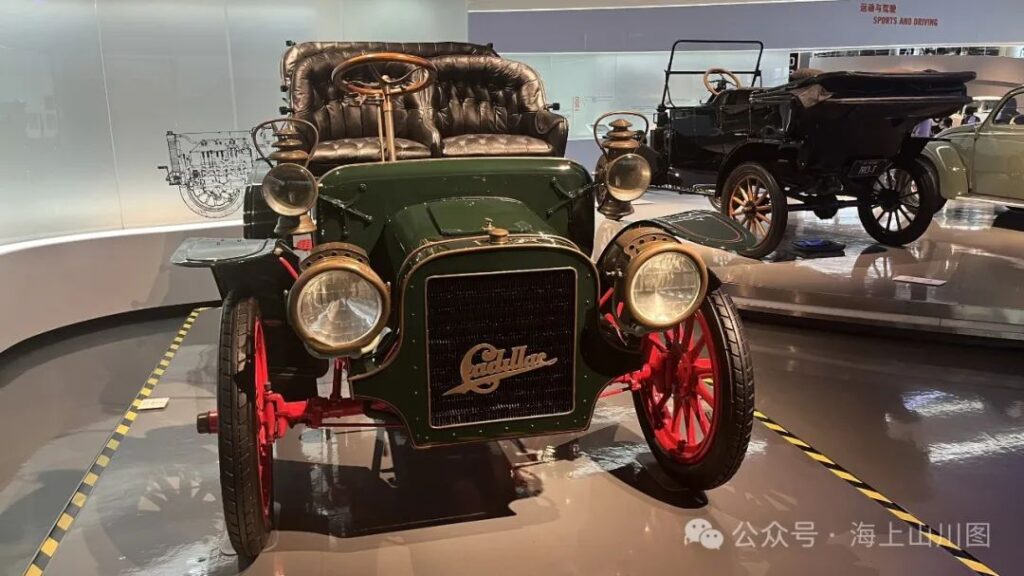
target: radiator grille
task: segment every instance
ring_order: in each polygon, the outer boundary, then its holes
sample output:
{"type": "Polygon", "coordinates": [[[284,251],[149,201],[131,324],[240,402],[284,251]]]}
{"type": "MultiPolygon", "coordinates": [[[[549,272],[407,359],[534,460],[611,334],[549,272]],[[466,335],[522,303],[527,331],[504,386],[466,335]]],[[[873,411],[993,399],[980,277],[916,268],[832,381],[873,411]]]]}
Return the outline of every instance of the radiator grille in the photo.
{"type": "MultiPolygon", "coordinates": [[[[426,296],[428,375],[431,427],[441,427],[569,413],[573,410],[576,312],[576,272],[571,268],[490,274],[439,276],[428,279],[426,296]],[[516,347],[527,347],[519,356],[545,353],[547,362],[556,358],[555,363],[505,377],[488,394],[472,391],[444,394],[463,385],[460,367],[466,355],[474,346],[487,344],[504,351],[504,359],[514,358],[516,347]]],[[[476,363],[482,361],[479,352],[473,356],[476,363]]]]}

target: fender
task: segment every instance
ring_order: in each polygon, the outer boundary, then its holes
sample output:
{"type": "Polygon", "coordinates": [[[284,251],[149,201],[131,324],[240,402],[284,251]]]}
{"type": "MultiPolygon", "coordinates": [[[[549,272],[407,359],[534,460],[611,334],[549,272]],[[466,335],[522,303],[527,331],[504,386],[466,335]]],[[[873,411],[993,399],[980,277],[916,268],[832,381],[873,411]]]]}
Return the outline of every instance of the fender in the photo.
{"type": "Polygon", "coordinates": [[[298,269],[298,258],[287,245],[276,239],[237,239],[189,238],[184,241],[171,257],[171,264],[184,267],[211,269],[220,294],[223,299],[234,289],[251,290],[254,285],[262,292],[277,293],[290,287],[294,280],[284,262],[294,270],[298,269]]]}
{"type": "Polygon", "coordinates": [[[749,139],[729,152],[723,159],[720,167],[716,184],[716,191],[720,191],[733,168],[743,162],[750,160],[761,160],[774,159],[779,157],[781,144],[777,141],[765,139],[749,139]]]}
{"type": "MultiPolygon", "coordinates": [[[[713,248],[734,252],[752,247],[757,242],[752,234],[733,221],[718,213],[710,210],[694,210],[663,217],[636,221],[627,223],[605,220],[598,226],[595,243],[594,259],[600,269],[604,269],[601,265],[615,241],[620,235],[630,230],[641,227],[655,227],[681,240],[713,248]]],[[[713,271],[709,269],[710,289],[716,289],[722,284],[713,271]]]]}
{"type": "Polygon", "coordinates": [[[940,196],[946,199],[954,199],[969,194],[969,183],[967,166],[957,149],[949,142],[941,140],[933,140],[927,144],[923,151],[922,155],[931,166],[937,177],[940,196]]]}
{"type": "Polygon", "coordinates": [[[717,212],[710,210],[691,210],[656,218],[629,222],[622,222],[606,219],[597,226],[593,256],[596,262],[600,262],[608,248],[619,235],[631,229],[645,226],[658,228],[673,236],[689,242],[734,253],[753,247],[757,241],[751,233],[734,221],[717,212]]]}

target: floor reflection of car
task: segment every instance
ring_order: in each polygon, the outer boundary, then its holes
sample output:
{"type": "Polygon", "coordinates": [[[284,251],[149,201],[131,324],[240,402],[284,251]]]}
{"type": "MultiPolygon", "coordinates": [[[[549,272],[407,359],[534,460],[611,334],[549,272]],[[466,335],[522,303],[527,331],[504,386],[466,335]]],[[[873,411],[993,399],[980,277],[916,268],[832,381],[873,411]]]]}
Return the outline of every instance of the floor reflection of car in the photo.
{"type": "Polygon", "coordinates": [[[939,134],[938,138],[927,145],[922,154],[937,174],[941,203],[950,199],[967,198],[1000,204],[1016,209],[1024,209],[1024,85],[1006,94],[982,123],[965,126],[956,126],[939,134]]]}

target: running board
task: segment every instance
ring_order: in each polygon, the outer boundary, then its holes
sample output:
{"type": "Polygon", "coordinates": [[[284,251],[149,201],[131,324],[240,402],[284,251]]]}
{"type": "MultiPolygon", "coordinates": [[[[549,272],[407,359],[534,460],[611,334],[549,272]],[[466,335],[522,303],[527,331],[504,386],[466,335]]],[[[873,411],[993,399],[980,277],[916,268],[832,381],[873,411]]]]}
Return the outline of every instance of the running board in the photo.
{"type": "Polygon", "coordinates": [[[985,202],[985,203],[1001,205],[1009,207],[1024,208],[1024,201],[991,196],[977,195],[970,195],[968,196],[961,196],[954,199],[959,200],[967,200],[985,202]]]}

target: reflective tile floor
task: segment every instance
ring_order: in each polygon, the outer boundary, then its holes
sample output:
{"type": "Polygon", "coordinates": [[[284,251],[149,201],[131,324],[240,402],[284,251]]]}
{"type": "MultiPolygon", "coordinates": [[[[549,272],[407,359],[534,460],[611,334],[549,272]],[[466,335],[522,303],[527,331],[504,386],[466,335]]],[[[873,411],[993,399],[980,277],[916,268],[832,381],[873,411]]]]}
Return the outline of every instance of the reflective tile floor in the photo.
{"type": "MultiPolygon", "coordinates": [[[[863,231],[855,209],[842,209],[831,219],[821,220],[809,212],[791,212],[787,231],[779,250],[760,262],[717,251],[704,252],[742,308],[761,312],[872,325],[882,325],[947,333],[1024,340],[1024,213],[974,201],[950,201],[936,217],[923,237],[902,249],[878,245],[863,231]],[[791,243],[799,239],[826,239],[843,245],[843,249],[829,253],[801,254],[791,243]],[[947,282],[941,286],[927,286],[894,281],[900,275],[929,278],[947,282]]],[[[662,191],[650,191],[632,218],[644,218],[696,208],[711,208],[705,198],[662,191]]]]}
{"type": "MultiPolygon", "coordinates": [[[[709,493],[707,505],[661,476],[646,450],[628,398],[617,396],[603,401],[588,433],[412,453],[373,431],[332,434],[297,428],[279,444],[275,468],[277,529],[268,550],[251,566],[241,568],[228,551],[220,505],[215,438],[194,433],[194,414],[212,408],[217,309],[203,312],[152,395],[171,397],[165,410],[141,413],[45,570],[51,575],[188,574],[316,575],[493,574],[677,575],[682,574],[777,575],[971,574],[956,558],[912,532],[887,511],[761,423],[756,423],[747,461],[731,483],[709,493]],[[708,525],[723,537],[687,542],[687,525],[694,534],[708,525]],[[385,454],[374,462],[378,442],[385,454]]],[[[1002,575],[1019,573],[1023,505],[1015,495],[1024,468],[1024,383],[1019,352],[829,333],[748,323],[747,332],[754,357],[759,410],[926,522],[966,546],[969,526],[975,538],[967,549],[1002,575]]],[[[23,456],[6,476],[1,503],[5,574],[19,574],[115,423],[108,417],[116,412],[83,400],[81,427],[96,433],[64,434],[78,439],[58,458],[50,456],[67,438],[11,433],[7,442],[23,456]],[[45,499],[26,489],[11,493],[12,485],[45,486],[56,469],[68,493],[47,487],[45,499]]],[[[124,351],[108,357],[113,366],[158,358],[176,330],[176,323],[124,327],[131,339],[109,334],[36,359],[37,389],[65,390],[110,348],[124,351]]],[[[146,376],[118,372],[119,396],[109,401],[125,406],[146,376]]],[[[110,391],[112,387],[85,379],[81,390],[110,391]]],[[[58,402],[58,392],[46,392],[49,402],[58,402]]],[[[0,394],[13,392],[7,378],[0,394]]]]}

